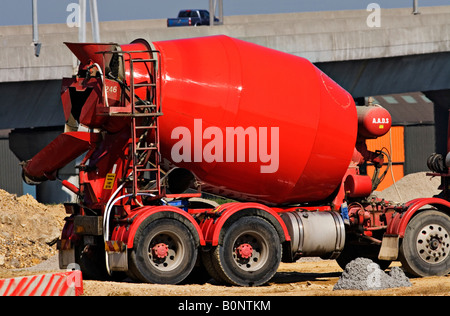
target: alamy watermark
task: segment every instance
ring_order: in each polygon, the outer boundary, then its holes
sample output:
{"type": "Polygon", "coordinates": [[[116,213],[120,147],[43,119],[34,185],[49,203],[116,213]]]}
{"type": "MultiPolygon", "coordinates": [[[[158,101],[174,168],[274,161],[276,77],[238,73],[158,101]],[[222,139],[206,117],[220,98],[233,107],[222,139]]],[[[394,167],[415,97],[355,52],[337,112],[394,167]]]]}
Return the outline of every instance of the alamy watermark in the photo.
{"type": "Polygon", "coordinates": [[[172,130],[171,138],[180,140],[174,144],[171,150],[171,158],[175,163],[184,162],[205,162],[209,163],[218,162],[241,162],[260,163],[260,173],[276,173],[279,167],[279,127],[270,127],[270,134],[268,127],[225,127],[225,134],[222,129],[216,126],[209,126],[203,130],[203,123],[202,119],[194,119],[194,126],[192,132],[189,128],[182,126],[177,127],[172,130]]]}
{"type": "Polygon", "coordinates": [[[381,286],[381,273],[383,273],[378,264],[375,263],[371,263],[367,265],[367,271],[370,272],[367,278],[366,283],[367,287],[370,288],[380,288],[381,286]]]}
{"type": "Polygon", "coordinates": [[[66,8],[66,12],[70,12],[66,18],[66,22],[67,26],[71,28],[76,27],[80,27],[80,13],[81,15],[80,9],[80,5],[77,3],[69,3],[66,8]]]}
{"type": "Polygon", "coordinates": [[[76,271],[81,271],[81,266],[76,263],[71,263],[67,266],[66,271],[69,272],[73,272],[66,279],[66,284],[69,288],[74,287],[81,287],[82,285],[82,280],[81,273],[76,273],[76,271]]]}
{"type": "Polygon", "coordinates": [[[381,27],[381,8],[379,4],[377,3],[370,3],[367,7],[367,12],[371,12],[368,16],[366,20],[366,23],[368,27],[372,28],[377,27],[377,28],[381,27]]]}

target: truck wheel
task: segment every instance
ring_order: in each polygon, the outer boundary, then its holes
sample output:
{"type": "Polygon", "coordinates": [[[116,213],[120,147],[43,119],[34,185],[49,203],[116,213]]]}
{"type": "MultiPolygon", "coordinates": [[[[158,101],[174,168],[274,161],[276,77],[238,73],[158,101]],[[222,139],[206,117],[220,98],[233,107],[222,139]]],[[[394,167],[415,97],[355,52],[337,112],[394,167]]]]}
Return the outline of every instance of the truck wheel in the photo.
{"type": "Polygon", "coordinates": [[[90,280],[113,281],[121,281],[126,278],[125,274],[119,271],[113,271],[109,275],[106,266],[104,244],[103,238],[96,237],[95,244],[87,245],[82,246],[82,245],[75,246],[75,258],[76,264],[78,264],[81,271],[82,271],[83,279],[90,280]]]}
{"type": "Polygon", "coordinates": [[[234,223],[222,233],[218,245],[211,256],[212,262],[217,272],[220,276],[219,279],[231,284],[243,286],[258,286],[264,284],[270,280],[276,272],[281,261],[282,250],[278,234],[274,227],[264,219],[253,216],[247,216],[241,218],[234,223]]]}
{"type": "Polygon", "coordinates": [[[103,248],[93,245],[87,246],[76,246],[75,249],[76,262],[80,267],[83,274],[83,278],[89,280],[108,280],[108,274],[106,269],[105,260],[105,254],[103,248]]]}
{"type": "Polygon", "coordinates": [[[450,217],[442,212],[432,210],[428,210],[420,213],[413,217],[407,226],[404,237],[400,246],[400,250],[399,257],[404,269],[412,275],[421,277],[428,276],[436,276],[445,275],[450,272],[450,217]]]}
{"type": "Polygon", "coordinates": [[[168,284],[177,284],[184,280],[192,270],[195,264],[197,256],[197,249],[195,241],[188,227],[177,220],[171,219],[160,219],[152,222],[142,229],[137,232],[135,238],[135,246],[130,253],[129,262],[129,268],[132,274],[141,281],[149,283],[168,284]]]}

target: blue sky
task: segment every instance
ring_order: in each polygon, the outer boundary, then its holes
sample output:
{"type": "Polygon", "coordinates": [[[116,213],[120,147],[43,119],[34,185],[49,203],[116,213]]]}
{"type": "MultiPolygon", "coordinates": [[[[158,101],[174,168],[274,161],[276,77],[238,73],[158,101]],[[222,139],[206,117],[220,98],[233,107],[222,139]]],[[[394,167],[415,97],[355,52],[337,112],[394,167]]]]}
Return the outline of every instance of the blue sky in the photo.
{"type": "MultiPolygon", "coordinates": [[[[307,11],[324,11],[358,9],[366,9],[369,3],[376,2],[383,8],[412,7],[413,0],[304,0],[223,0],[224,6],[224,15],[298,12],[307,11]]],[[[209,8],[209,0],[98,0],[99,21],[151,19],[174,17],[180,9],[191,8],[209,8]]],[[[31,6],[32,0],[0,0],[0,25],[18,25],[31,24],[31,6]]],[[[52,23],[65,23],[69,13],[66,9],[69,3],[78,3],[78,0],[38,0],[39,23],[43,24],[52,23]]],[[[450,5],[450,0],[419,0],[419,6],[427,6],[450,5]]]]}

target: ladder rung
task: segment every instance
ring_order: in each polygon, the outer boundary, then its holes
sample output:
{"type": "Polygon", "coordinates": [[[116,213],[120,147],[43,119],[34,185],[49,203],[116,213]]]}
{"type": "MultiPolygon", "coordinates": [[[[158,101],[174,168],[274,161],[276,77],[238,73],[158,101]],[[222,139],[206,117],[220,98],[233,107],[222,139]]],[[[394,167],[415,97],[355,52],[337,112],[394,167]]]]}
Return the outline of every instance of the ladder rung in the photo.
{"type": "Polygon", "coordinates": [[[160,170],[157,168],[144,168],[140,169],[142,168],[138,168],[135,170],[139,172],[144,172],[149,171],[149,172],[153,171],[155,172],[160,170]]]}
{"type": "Polygon", "coordinates": [[[116,113],[112,112],[108,114],[111,116],[115,116],[132,117],[153,117],[162,116],[163,114],[162,112],[148,113],[134,113],[136,114],[128,113],[116,113]]]}
{"type": "Polygon", "coordinates": [[[155,129],[158,127],[154,125],[151,126],[135,126],[136,129],[155,129]]]}
{"type": "Polygon", "coordinates": [[[156,87],[156,84],[150,83],[142,83],[138,84],[134,84],[134,87],[156,87]]]}
{"type": "Polygon", "coordinates": [[[151,150],[155,150],[158,148],[156,147],[139,147],[141,148],[136,148],[136,151],[151,150]]]}
{"type": "Polygon", "coordinates": [[[138,109],[153,108],[154,108],[158,105],[154,104],[148,104],[144,105],[135,105],[135,108],[138,109]]]}
{"type": "Polygon", "coordinates": [[[138,190],[138,193],[151,193],[157,195],[159,194],[159,190],[158,189],[155,189],[151,190],[138,190]]]}
{"type": "Polygon", "coordinates": [[[131,116],[138,117],[152,117],[161,116],[164,114],[161,112],[155,112],[153,113],[137,113],[131,114],[131,116]]]}
{"type": "Polygon", "coordinates": [[[131,59],[132,62],[155,62],[159,60],[156,59],[131,59]]]}

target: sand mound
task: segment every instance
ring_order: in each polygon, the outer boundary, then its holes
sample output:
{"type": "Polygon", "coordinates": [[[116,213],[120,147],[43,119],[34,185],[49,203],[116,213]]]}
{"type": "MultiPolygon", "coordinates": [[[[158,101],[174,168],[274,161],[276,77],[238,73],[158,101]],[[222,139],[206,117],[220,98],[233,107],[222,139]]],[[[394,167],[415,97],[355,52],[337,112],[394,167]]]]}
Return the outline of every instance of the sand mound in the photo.
{"type": "Polygon", "coordinates": [[[36,201],[32,196],[28,195],[18,197],[5,191],[0,189],[0,268],[23,268],[35,265],[49,258],[57,253],[56,246],[56,242],[60,235],[64,224],[65,211],[63,205],[43,205],[36,201]]]}
{"type": "Polygon", "coordinates": [[[407,175],[398,181],[393,185],[387,188],[381,192],[373,192],[377,197],[386,199],[386,200],[390,201],[403,203],[412,200],[416,198],[431,197],[440,193],[441,191],[437,189],[440,185],[441,181],[440,177],[431,177],[426,175],[426,172],[421,172],[407,175]]]}

